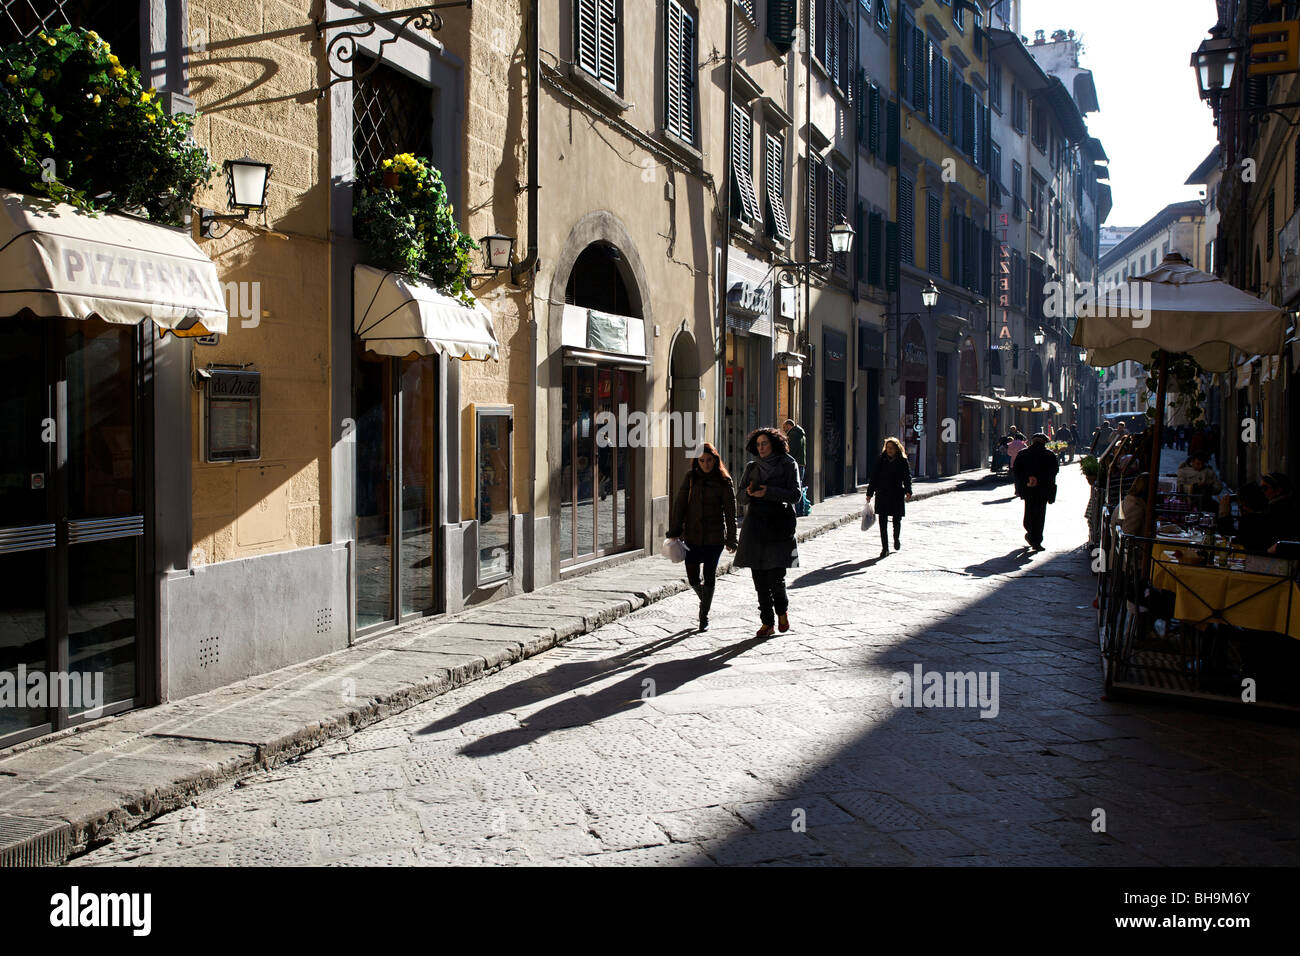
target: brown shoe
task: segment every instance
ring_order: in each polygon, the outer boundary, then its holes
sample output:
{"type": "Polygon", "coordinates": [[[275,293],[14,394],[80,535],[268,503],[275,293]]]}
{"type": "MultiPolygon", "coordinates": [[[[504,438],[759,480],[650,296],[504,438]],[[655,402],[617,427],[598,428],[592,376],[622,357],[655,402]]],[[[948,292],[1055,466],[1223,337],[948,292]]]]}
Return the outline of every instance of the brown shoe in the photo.
{"type": "Polygon", "coordinates": [[[787,614],[780,614],[778,617],[779,631],[783,633],[788,631],[790,629],[790,625],[787,614]]]}
{"type": "Polygon", "coordinates": [[[763,625],[756,633],[755,637],[760,639],[772,636],[775,632],[773,625],[763,625]]]}

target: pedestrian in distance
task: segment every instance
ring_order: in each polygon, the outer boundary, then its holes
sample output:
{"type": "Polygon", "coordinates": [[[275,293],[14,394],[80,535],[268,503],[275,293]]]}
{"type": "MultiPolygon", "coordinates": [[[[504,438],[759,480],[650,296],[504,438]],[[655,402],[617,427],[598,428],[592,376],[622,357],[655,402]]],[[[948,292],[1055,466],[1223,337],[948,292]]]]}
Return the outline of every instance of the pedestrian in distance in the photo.
{"type": "Polygon", "coordinates": [[[1007,445],[1010,469],[1014,472],[1015,461],[1020,453],[1027,447],[1027,443],[1022,434],[1017,431],[1011,434],[1012,441],[1007,445]]]}
{"type": "Polygon", "coordinates": [[[745,511],[733,567],[750,569],[758,599],[761,625],[755,637],[764,638],[773,635],[777,623],[781,632],[789,631],[788,600],[785,585],[786,569],[798,566],[798,553],[795,538],[796,518],[793,506],[800,494],[797,462],[788,452],[788,442],[780,430],[760,427],[748,436],[745,448],[753,456],[742,471],[737,497],[745,511]]]}
{"type": "Polygon", "coordinates": [[[723,548],[733,554],[738,546],[735,515],[736,495],[733,481],[713,444],[705,442],[676,495],[667,537],[681,539],[686,548],[685,563],[688,580],[699,599],[699,632],[709,630],[709,613],[715,589],[716,570],[723,548]]]}
{"type": "Polygon", "coordinates": [[[1024,500],[1024,526],[1026,530],[1026,540],[1032,550],[1041,551],[1047,504],[1056,501],[1056,478],[1059,468],[1058,458],[1046,448],[1047,436],[1040,432],[1032,435],[1032,443],[1018,455],[1013,466],[1016,495],[1024,500]]]}
{"type": "Polygon", "coordinates": [[[905,514],[905,502],[913,499],[909,464],[903,445],[897,437],[889,437],[884,442],[881,455],[876,464],[866,492],[868,501],[875,496],[875,511],[878,519],[882,545],[881,558],[888,556],[888,519],[892,517],[895,552],[901,549],[900,536],[901,522],[905,514]]]}
{"type": "Polygon", "coordinates": [[[797,425],[793,419],[786,419],[781,426],[781,431],[787,441],[789,448],[789,453],[799,467],[799,477],[802,484],[806,475],[806,432],[801,426],[797,425]]]}

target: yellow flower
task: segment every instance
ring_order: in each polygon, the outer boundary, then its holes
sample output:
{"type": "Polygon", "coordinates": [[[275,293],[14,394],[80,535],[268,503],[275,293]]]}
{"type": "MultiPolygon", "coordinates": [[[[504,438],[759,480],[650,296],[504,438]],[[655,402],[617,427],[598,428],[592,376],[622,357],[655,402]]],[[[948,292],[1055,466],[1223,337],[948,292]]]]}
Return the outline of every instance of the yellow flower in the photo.
{"type": "Polygon", "coordinates": [[[99,94],[95,94],[92,99],[92,103],[95,105],[99,105],[101,102],[101,98],[99,94]]]}
{"type": "MultiPolygon", "coordinates": [[[[392,159],[384,159],[382,163],[384,168],[388,168],[392,166],[392,159]]],[[[16,81],[16,76],[13,80],[16,81]]]]}
{"type": "Polygon", "coordinates": [[[145,115],[148,122],[152,123],[156,121],[156,115],[150,113],[145,115]]]}
{"type": "Polygon", "coordinates": [[[128,105],[130,99],[126,96],[119,96],[116,100],[116,104],[121,107],[128,105]]]}
{"type": "Polygon", "coordinates": [[[153,90],[148,90],[146,91],[142,91],[140,98],[140,103],[149,103],[155,94],[153,90]]]}
{"type": "Polygon", "coordinates": [[[93,41],[97,42],[101,39],[96,32],[92,30],[87,32],[87,36],[93,41]]]}
{"type": "Polygon", "coordinates": [[[110,54],[107,59],[110,64],[115,67],[120,66],[120,62],[119,58],[114,55],[110,54]]]}
{"type": "Polygon", "coordinates": [[[6,77],[6,81],[12,85],[16,85],[18,83],[18,79],[17,75],[11,74],[6,77]]]}
{"type": "Polygon", "coordinates": [[[110,74],[115,78],[120,79],[126,75],[126,70],[119,66],[115,66],[110,70],[110,74]]]}
{"type": "Polygon", "coordinates": [[[45,42],[52,47],[57,45],[57,41],[51,37],[45,37],[45,42]]]}

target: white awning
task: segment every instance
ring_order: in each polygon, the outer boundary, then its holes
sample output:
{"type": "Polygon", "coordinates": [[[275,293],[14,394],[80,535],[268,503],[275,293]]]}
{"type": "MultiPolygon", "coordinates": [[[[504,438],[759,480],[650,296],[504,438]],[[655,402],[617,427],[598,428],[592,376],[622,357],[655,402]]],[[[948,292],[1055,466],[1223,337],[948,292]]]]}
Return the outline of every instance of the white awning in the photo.
{"type": "Polygon", "coordinates": [[[8,191],[0,191],[0,316],[29,311],[39,317],[64,317],[84,320],[94,315],[113,324],[138,324],[149,318],[160,327],[195,334],[227,332],[227,307],[215,266],[186,231],[119,214],[88,215],[72,206],[8,191]]]}
{"type": "Polygon", "coordinates": [[[1000,407],[1002,403],[996,398],[973,394],[961,394],[962,399],[968,401],[987,407],[1000,407]]]}
{"type": "Polygon", "coordinates": [[[378,354],[402,357],[414,352],[423,355],[442,353],[465,360],[498,359],[499,347],[494,335],[491,314],[480,301],[469,307],[427,285],[414,281],[408,277],[364,265],[355,265],[354,270],[354,332],[365,342],[367,349],[378,354]]]}

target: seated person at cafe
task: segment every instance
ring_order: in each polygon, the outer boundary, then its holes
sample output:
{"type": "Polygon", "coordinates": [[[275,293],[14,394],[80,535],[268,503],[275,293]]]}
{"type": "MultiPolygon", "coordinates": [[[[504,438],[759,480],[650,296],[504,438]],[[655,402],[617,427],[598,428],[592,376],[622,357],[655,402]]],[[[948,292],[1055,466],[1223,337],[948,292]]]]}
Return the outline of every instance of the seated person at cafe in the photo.
{"type": "Polygon", "coordinates": [[[1150,484],[1150,475],[1144,471],[1134,481],[1112,517],[1112,524],[1118,526],[1123,533],[1133,535],[1141,535],[1144,530],[1144,525],[1147,509],[1147,500],[1150,484]]]}
{"type": "Polygon", "coordinates": [[[1266,495],[1259,485],[1250,483],[1241,488],[1236,497],[1239,513],[1234,530],[1231,512],[1231,497],[1226,491],[1220,499],[1218,529],[1220,533],[1232,536],[1248,553],[1263,554],[1277,539],[1271,528],[1271,523],[1266,513],[1268,502],[1266,495]]]}
{"type": "Polygon", "coordinates": [[[1194,495],[1213,495],[1218,493],[1222,487],[1213,469],[1209,467],[1204,453],[1199,451],[1192,453],[1177,471],[1178,488],[1194,495]]]}

